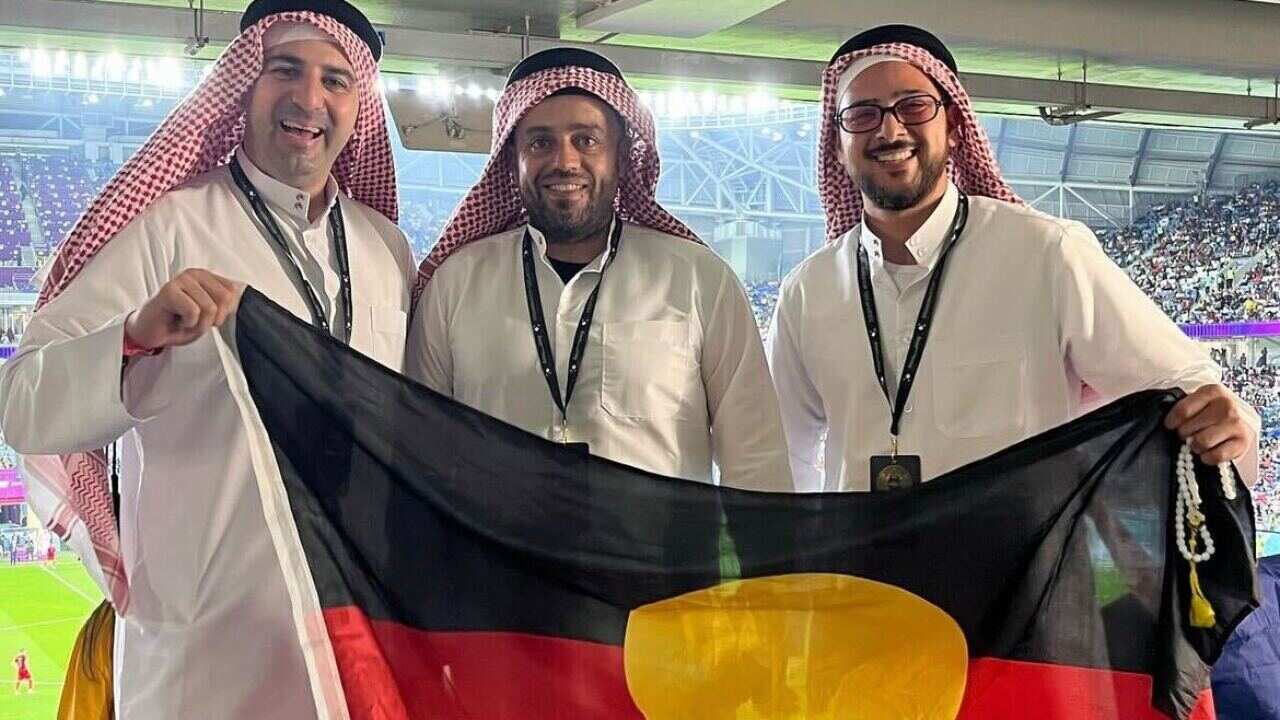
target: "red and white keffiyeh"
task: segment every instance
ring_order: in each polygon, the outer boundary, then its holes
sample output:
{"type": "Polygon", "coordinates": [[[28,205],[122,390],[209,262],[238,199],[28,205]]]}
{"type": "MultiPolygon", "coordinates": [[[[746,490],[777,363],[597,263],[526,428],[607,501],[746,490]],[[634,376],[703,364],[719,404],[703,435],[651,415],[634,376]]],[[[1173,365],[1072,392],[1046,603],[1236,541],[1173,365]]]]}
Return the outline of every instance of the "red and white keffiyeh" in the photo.
{"type": "MultiPolygon", "coordinates": [[[[394,165],[378,82],[378,70],[368,45],[344,25],[330,16],[311,12],[284,12],[269,15],[240,34],[219,57],[209,75],[182,101],[94,199],[63,242],[43,284],[36,309],[56,298],[105,244],[163,194],[205,172],[226,163],[243,138],[246,122],[243,103],[263,68],[263,36],[276,22],[307,23],[328,35],[342,48],[356,72],[359,97],[357,121],[352,137],[336,159],[332,172],[342,192],[396,221],[398,212],[394,165]]],[[[57,499],[58,505],[43,521],[63,538],[68,537],[76,520],[83,521],[114,608],[123,615],[128,607],[128,586],[107,480],[107,467],[103,450],[59,456],[23,456],[24,464],[57,499]]]]}
{"type": "Polygon", "coordinates": [[[499,99],[494,110],[494,129],[490,156],[479,180],[453,212],[435,246],[421,265],[414,293],[415,301],[436,269],[454,252],[468,243],[526,224],[528,215],[520,196],[509,138],[522,117],[533,107],[555,92],[568,88],[577,88],[590,92],[610,105],[624,120],[630,140],[629,162],[620,179],[615,207],[619,220],[699,242],[691,229],[659,205],[656,199],[660,168],[653,117],[623,79],[611,74],[580,66],[562,66],[539,71],[510,85],[499,99]]]}
{"type": "Polygon", "coordinates": [[[818,138],[818,190],[826,217],[826,240],[835,241],[859,223],[862,215],[862,195],[856,183],[849,176],[839,157],[839,128],[834,119],[839,92],[839,80],[849,66],[859,59],[876,56],[894,57],[914,65],[944,89],[961,114],[961,122],[956,130],[959,142],[951,152],[947,170],[948,175],[960,190],[971,195],[978,195],[1021,204],[1021,200],[1002,178],[988,139],[974,111],[969,97],[954,73],[935,56],[918,46],[904,43],[885,43],[845,54],[828,66],[823,74],[820,127],[818,138]]]}

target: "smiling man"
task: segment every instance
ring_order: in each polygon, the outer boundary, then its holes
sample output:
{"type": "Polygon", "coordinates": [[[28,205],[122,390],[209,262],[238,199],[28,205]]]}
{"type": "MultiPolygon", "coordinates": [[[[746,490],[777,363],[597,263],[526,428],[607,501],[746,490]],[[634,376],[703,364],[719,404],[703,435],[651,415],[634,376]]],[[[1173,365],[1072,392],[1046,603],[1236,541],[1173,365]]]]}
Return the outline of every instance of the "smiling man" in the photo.
{"type": "Polygon", "coordinates": [[[416,307],[406,358],[406,373],[441,392],[535,434],[658,474],[711,482],[715,461],[725,485],[788,491],[791,487],[777,405],[746,294],[729,267],[655,201],[659,167],[653,121],[612,62],[593,52],[556,48],[531,55],[514,68],[495,110],[494,151],[481,178],[455,212],[420,272],[426,287],[416,307]]]}
{"type": "Polygon", "coordinates": [[[802,262],[784,282],[767,346],[782,410],[797,487],[810,491],[886,490],[922,482],[1070,420],[1083,411],[1086,385],[1104,401],[1149,388],[1179,387],[1191,394],[1173,408],[1166,421],[1209,463],[1237,460],[1248,483],[1257,477],[1258,415],[1220,383],[1220,371],[1201,347],[1186,337],[1103,253],[1094,235],[1084,226],[1026,208],[1000,176],[988,142],[959,80],[955,60],[938,38],[919,28],[894,24],[869,30],[844,43],[825,70],[819,154],[819,190],[827,220],[827,246],[802,262]],[[825,473],[818,456],[825,440],[825,473]]]}
{"type": "Polygon", "coordinates": [[[32,504],[44,522],[76,545],[115,608],[116,717],[126,720],[201,718],[314,718],[312,694],[291,618],[290,603],[250,463],[247,438],[210,332],[233,313],[241,283],[250,284],[313,325],[392,368],[400,368],[414,266],[406,240],[393,223],[397,208],[391,150],[377,84],[378,35],[357,9],[339,0],[257,0],[245,11],[240,32],[205,79],[112,179],[64,241],[16,355],[0,369],[0,423],[7,441],[24,455],[32,504]],[[100,451],[121,439],[117,528],[100,451]]]}

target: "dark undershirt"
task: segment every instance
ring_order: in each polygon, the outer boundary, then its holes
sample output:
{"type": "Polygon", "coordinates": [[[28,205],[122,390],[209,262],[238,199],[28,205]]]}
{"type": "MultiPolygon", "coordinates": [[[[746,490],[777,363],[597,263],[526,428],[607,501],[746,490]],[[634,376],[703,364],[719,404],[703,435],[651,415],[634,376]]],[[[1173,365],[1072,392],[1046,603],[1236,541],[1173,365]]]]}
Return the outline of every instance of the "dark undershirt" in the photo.
{"type": "Polygon", "coordinates": [[[559,260],[548,257],[549,262],[565,284],[567,285],[578,273],[590,263],[578,263],[559,260]]]}

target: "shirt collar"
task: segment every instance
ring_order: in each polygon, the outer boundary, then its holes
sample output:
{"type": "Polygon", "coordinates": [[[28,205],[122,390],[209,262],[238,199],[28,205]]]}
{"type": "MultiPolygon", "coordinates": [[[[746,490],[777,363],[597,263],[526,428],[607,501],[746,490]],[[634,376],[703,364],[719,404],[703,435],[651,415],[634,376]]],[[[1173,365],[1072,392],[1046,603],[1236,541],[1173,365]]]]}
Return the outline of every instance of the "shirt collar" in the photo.
{"type": "MultiPolygon", "coordinates": [[[[932,269],[938,258],[959,203],[959,192],[954,184],[948,181],[943,197],[924,224],[907,240],[906,246],[919,265],[932,269]]],[[[881,241],[870,228],[863,222],[860,232],[860,241],[867,252],[874,273],[882,268],[884,263],[881,241]]]]}
{"type": "MultiPolygon", "coordinates": [[[[537,250],[539,256],[549,267],[549,260],[546,255],[547,243],[545,236],[540,230],[530,224],[526,226],[537,250]]],[[[612,250],[611,246],[606,246],[606,251],[601,253],[583,268],[582,272],[600,272],[612,250]]],[[[607,237],[611,237],[618,219],[615,213],[611,221],[607,237]]]]}
{"type": "Polygon", "coordinates": [[[255,165],[241,147],[237,147],[235,155],[247,177],[258,193],[269,205],[302,228],[306,228],[324,221],[338,196],[338,187],[335,179],[330,174],[325,187],[325,210],[314,224],[309,220],[309,194],[269,176],[255,165]]]}

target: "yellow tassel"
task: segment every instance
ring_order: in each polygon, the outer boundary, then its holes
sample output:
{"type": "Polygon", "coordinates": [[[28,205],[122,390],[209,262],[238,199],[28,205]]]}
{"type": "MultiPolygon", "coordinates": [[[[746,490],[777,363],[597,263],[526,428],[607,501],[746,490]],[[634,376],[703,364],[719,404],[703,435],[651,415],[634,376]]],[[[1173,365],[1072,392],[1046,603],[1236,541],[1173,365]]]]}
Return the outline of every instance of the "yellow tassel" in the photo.
{"type": "Polygon", "coordinates": [[[1189,577],[1191,591],[1190,606],[1191,627],[1202,628],[1213,628],[1216,624],[1216,617],[1214,609],[1202,591],[1198,577],[1196,563],[1191,562],[1189,577]]]}

